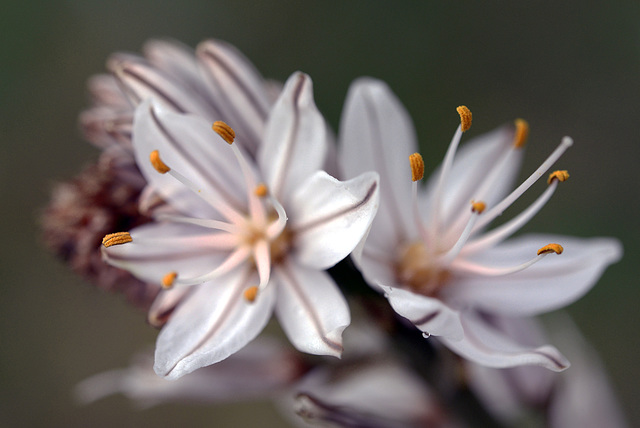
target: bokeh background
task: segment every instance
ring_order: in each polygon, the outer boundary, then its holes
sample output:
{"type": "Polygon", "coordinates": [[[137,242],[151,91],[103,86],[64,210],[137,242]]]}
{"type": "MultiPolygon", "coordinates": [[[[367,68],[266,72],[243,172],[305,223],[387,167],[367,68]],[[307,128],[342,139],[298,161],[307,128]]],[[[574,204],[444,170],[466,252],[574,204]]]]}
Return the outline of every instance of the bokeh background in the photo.
{"type": "MultiPolygon", "coordinates": [[[[532,127],[523,176],[528,175],[566,134],[577,142],[557,165],[571,171],[571,179],[525,230],[589,236],[600,235],[616,236],[624,242],[626,254],[622,262],[609,268],[598,285],[568,310],[603,359],[630,423],[640,426],[640,378],[638,320],[639,277],[638,186],[639,177],[640,3],[634,0],[612,2],[558,1],[501,2],[389,1],[209,1],[201,0],[157,1],[50,0],[45,1],[2,1],[0,83],[0,189],[2,202],[0,276],[0,426],[154,426],[279,427],[287,424],[273,407],[265,402],[212,407],[170,405],[139,411],[122,397],[112,397],[83,408],[75,404],[70,393],[77,382],[97,372],[126,365],[134,352],[154,343],[156,332],[145,324],[143,314],[129,307],[121,297],[107,294],[86,285],[43,249],[36,220],[55,181],[72,177],[99,152],[81,139],[76,122],[77,114],[88,105],[85,84],[87,77],[104,70],[104,61],[112,51],[137,51],[149,37],[172,37],[192,46],[209,37],[224,39],[239,47],[267,77],[283,80],[296,69],[311,74],[317,103],[335,130],[349,83],[358,76],[369,75],[388,81],[413,116],[428,169],[438,165],[458,121],[454,108],[463,102],[474,112],[473,136],[520,116],[526,118],[532,127]]],[[[539,195],[539,187],[524,198],[523,205],[539,195]]]]}

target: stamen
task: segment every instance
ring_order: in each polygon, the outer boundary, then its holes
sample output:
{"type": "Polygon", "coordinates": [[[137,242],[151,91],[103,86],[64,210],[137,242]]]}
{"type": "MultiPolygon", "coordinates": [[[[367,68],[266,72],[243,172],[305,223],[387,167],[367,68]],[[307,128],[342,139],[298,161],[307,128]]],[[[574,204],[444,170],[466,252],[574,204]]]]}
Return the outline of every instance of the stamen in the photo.
{"type": "Polygon", "coordinates": [[[557,244],[550,244],[538,250],[538,251],[536,256],[528,261],[517,266],[509,267],[495,268],[473,263],[463,260],[457,260],[450,265],[449,269],[458,274],[471,274],[475,276],[489,276],[491,277],[507,275],[519,272],[533,265],[551,253],[561,254],[563,248],[557,244]]]}
{"type": "Polygon", "coordinates": [[[471,127],[472,121],[472,114],[470,111],[466,106],[463,105],[458,107],[456,109],[460,116],[461,122],[461,128],[462,132],[466,132],[471,127]]]}
{"type": "Polygon", "coordinates": [[[537,255],[539,255],[553,252],[557,254],[562,254],[563,250],[563,248],[560,244],[551,243],[541,248],[537,251],[537,255]]]}
{"type": "Polygon", "coordinates": [[[474,215],[471,216],[468,221],[460,236],[452,248],[442,255],[438,260],[440,265],[447,265],[454,261],[457,256],[458,256],[468,240],[475,224],[479,216],[484,210],[486,206],[485,202],[479,201],[477,202],[472,202],[471,205],[472,206],[471,210],[474,215]]]}
{"type": "Polygon", "coordinates": [[[558,147],[552,153],[540,166],[536,171],[532,174],[519,186],[500,202],[487,212],[477,224],[475,229],[479,229],[483,227],[500,215],[514,202],[546,172],[562,155],[573,143],[573,140],[569,137],[564,137],[558,147]]]}
{"type": "Polygon", "coordinates": [[[150,153],[150,160],[152,165],[159,173],[164,174],[170,171],[172,169],[166,165],[161,159],[159,155],[159,150],[155,150],[150,153]]]}
{"type": "Polygon", "coordinates": [[[118,232],[114,233],[105,235],[102,241],[102,245],[107,248],[114,245],[118,245],[127,243],[132,242],[132,238],[129,232],[118,232]]]}
{"type": "Polygon", "coordinates": [[[422,156],[418,153],[413,153],[409,158],[412,176],[412,181],[415,182],[421,180],[424,176],[424,162],[422,156]]]}
{"type": "Polygon", "coordinates": [[[172,287],[175,281],[177,276],[177,272],[173,271],[168,273],[162,278],[161,284],[162,283],[163,288],[167,289],[172,287]]]}
{"type": "Polygon", "coordinates": [[[486,203],[485,203],[481,201],[476,202],[472,201],[472,212],[480,214],[486,209],[486,203]]]}
{"type": "Polygon", "coordinates": [[[259,284],[258,286],[261,290],[265,288],[269,282],[271,269],[271,257],[269,244],[266,240],[262,239],[255,243],[253,250],[253,255],[259,278],[259,284]]]}
{"type": "Polygon", "coordinates": [[[222,121],[217,121],[213,123],[212,128],[219,136],[229,144],[232,145],[235,139],[235,133],[233,129],[229,125],[222,121]]]}
{"type": "Polygon", "coordinates": [[[287,223],[288,219],[286,212],[284,208],[276,198],[269,194],[269,200],[274,209],[275,209],[278,216],[277,220],[272,223],[268,226],[266,234],[268,239],[272,239],[280,235],[285,228],[287,223]]]}
{"type": "Polygon", "coordinates": [[[154,217],[158,221],[167,221],[175,223],[190,224],[216,230],[220,230],[234,234],[238,234],[241,229],[237,224],[222,221],[207,219],[203,219],[165,214],[160,214],[154,217]]]}
{"type": "MultiPolygon", "coordinates": [[[[430,233],[435,237],[439,237],[440,209],[441,201],[444,185],[447,179],[454,160],[455,154],[459,145],[463,132],[469,129],[471,125],[471,113],[466,106],[459,106],[457,109],[461,119],[461,123],[458,127],[452,139],[445,156],[436,188],[433,197],[430,233]]],[[[437,242],[432,243],[435,249],[438,245],[437,242]]]]}
{"type": "Polygon", "coordinates": [[[555,180],[562,182],[566,181],[570,176],[567,170],[557,170],[550,174],[547,182],[550,184],[555,180]]]}
{"type": "Polygon", "coordinates": [[[555,191],[559,181],[555,180],[548,187],[543,194],[538,197],[528,208],[506,223],[486,233],[480,237],[466,244],[462,252],[464,254],[470,254],[483,249],[493,246],[506,239],[522,227],[539,212],[544,205],[548,202],[555,191]]]}
{"type": "Polygon", "coordinates": [[[250,248],[247,246],[241,246],[230,254],[219,266],[210,272],[196,277],[186,278],[177,277],[175,280],[173,285],[197,285],[214,279],[230,271],[245,261],[246,261],[250,254],[250,248]]]}
{"type": "Polygon", "coordinates": [[[528,137],[529,131],[529,124],[523,119],[519,118],[515,120],[515,127],[516,127],[513,146],[517,148],[521,148],[525,146],[528,137]]]}
{"type": "Polygon", "coordinates": [[[261,183],[256,186],[254,193],[257,197],[261,198],[265,197],[268,193],[268,189],[266,185],[263,183],[261,183]]]}
{"type": "Polygon", "coordinates": [[[257,296],[258,292],[258,287],[256,286],[252,286],[248,288],[243,292],[244,299],[251,303],[253,303],[254,302],[257,296]]]}

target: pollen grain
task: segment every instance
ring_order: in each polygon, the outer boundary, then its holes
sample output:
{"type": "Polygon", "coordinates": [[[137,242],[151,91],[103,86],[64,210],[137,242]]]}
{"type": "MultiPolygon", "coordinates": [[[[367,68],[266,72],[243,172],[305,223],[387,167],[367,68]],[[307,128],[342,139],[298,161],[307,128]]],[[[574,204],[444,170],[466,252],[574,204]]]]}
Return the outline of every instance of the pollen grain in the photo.
{"type": "Polygon", "coordinates": [[[168,273],[162,278],[161,284],[162,283],[163,288],[167,289],[172,287],[177,277],[177,272],[173,271],[168,273]]]}
{"type": "Polygon", "coordinates": [[[537,255],[540,255],[545,253],[549,253],[553,252],[557,254],[562,254],[563,250],[564,251],[563,247],[559,244],[551,243],[541,248],[537,251],[537,255]]]}
{"type": "Polygon", "coordinates": [[[412,176],[412,180],[413,182],[421,180],[424,176],[424,161],[422,157],[419,153],[413,153],[409,158],[412,176]]]}
{"type": "Polygon", "coordinates": [[[258,287],[256,286],[252,286],[248,288],[243,292],[243,294],[244,298],[249,302],[254,302],[257,296],[258,291],[258,287]]]}
{"type": "Polygon", "coordinates": [[[164,163],[161,159],[158,150],[155,150],[150,153],[150,160],[152,165],[159,173],[164,174],[170,171],[172,169],[164,163]]]}
{"type": "Polygon", "coordinates": [[[525,147],[529,133],[529,126],[527,121],[523,119],[519,118],[515,120],[515,128],[514,143],[514,147],[520,148],[525,147]]]}
{"type": "Polygon", "coordinates": [[[235,133],[233,129],[229,125],[222,121],[215,121],[212,126],[212,130],[216,132],[221,138],[229,144],[233,144],[235,137],[235,133]]]}
{"type": "Polygon", "coordinates": [[[473,201],[471,202],[472,208],[472,212],[480,214],[486,209],[486,203],[485,203],[481,201],[473,201]]]}
{"type": "Polygon", "coordinates": [[[548,184],[552,184],[553,180],[558,180],[559,182],[563,182],[567,180],[570,176],[567,170],[557,170],[550,174],[548,178],[548,184]]]}
{"type": "Polygon", "coordinates": [[[460,116],[461,124],[461,128],[462,132],[466,132],[471,127],[472,121],[472,115],[471,111],[465,106],[463,105],[456,108],[457,111],[460,116]]]}
{"type": "Polygon", "coordinates": [[[129,232],[118,232],[114,233],[105,235],[102,241],[102,245],[107,248],[114,245],[118,245],[130,242],[132,242],[132,238],[129,232]]]}

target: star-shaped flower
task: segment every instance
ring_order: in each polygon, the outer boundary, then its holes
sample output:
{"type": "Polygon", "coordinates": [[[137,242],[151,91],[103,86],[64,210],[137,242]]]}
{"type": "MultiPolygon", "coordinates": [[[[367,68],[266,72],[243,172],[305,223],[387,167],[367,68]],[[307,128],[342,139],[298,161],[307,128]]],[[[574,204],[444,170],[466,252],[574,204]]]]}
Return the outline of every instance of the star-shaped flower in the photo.
{"type": "Polygon", "coordinates": [[[266,123],[264,136],[254,162],[234,140],[234,130],[223,122],[214,122],[213,129],[224,141],[212,132],[210,122],[198,116],[171,112],[148,101],[137,107],[133,132],[133,143],[137,162],[150,186],[164,198],[175,212],[157,211],[154,223],[126,232],[105,236],[103,252],[106,261],[131,272],[145,281],[161,283],[167,288],[155,301],[149,315],[152,323],[159,324],[171,314],[158,337],[154,370],[161,376],[175,378],[228,357],[257,336],[275,311],[286,334],[297,349],[314,354],[340,356],[342,349],[341,333],[351,320],[345,299],[325,270],[344,258],[356,247],[368,230],[378,206],[378,174],[368,172],[343,183],[321,170],[328,148],[326,124],[314,104],[310,77],[296,72],[288,80],[266,123]]]}
{"type": "Polygon", "coordinates": [[[485,314],[511,316],[530,316],[560,308],[578,299],[592,287],[606,266],[618,260],[622,251],[617,240],[605,238],[583,239],[563,236],[527,235],[507,240],[538,212],[568,175],[567,171],[557,171],[549,175],[547,190],[529,207],[505,223],[489,231],[484,228],[500,215],[547,171],[573,142],[567,137],[530,177],[509,193],[518,170],[528,130],[526,122],[517,119],[515,127],[504,127],[478,138],[457,151],[462,134],[471,126],[471,112],[465,107],[458,107],[461,120],[442,165],[424,189],[418,189],[416,182],[422,178],[424,164],[416,149],[416,140],[410,119],[403,107],[385,84],[371,79],[363,79],[352,85],[342,118],[340,158],[347,177],[372,169],[380,173],[381,205],[363,250],[354,254],[356,263],[369,283],[384,292],[395,311],[412,322],[426,337],[433,335],[459,355],[484,365],[494,367],[508,367],[520,365],[538,365],[559,371],[569,366],[567,360],[552,346],[528,347],[517,343],[492,326],[485,314]],[[414,183],[409,182],[409,167],[414,183]]]}

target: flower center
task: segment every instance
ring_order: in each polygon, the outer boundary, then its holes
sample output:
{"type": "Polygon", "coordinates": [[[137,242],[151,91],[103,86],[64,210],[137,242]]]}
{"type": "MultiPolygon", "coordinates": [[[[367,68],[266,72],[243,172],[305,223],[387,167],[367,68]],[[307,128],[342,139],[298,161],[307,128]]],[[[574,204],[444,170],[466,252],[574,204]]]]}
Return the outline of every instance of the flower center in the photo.
{"type": "Polygon", "coordinates": [[[413,291],[431,297],[437,296],[440,291],[448,282],[451,275],[449,271],[436,262],[436,259],[421,241],[416,241],[402,248],[399,257],[396,262],[395,269],[396,278],[399,282],[408,286],[413,291]]]}

